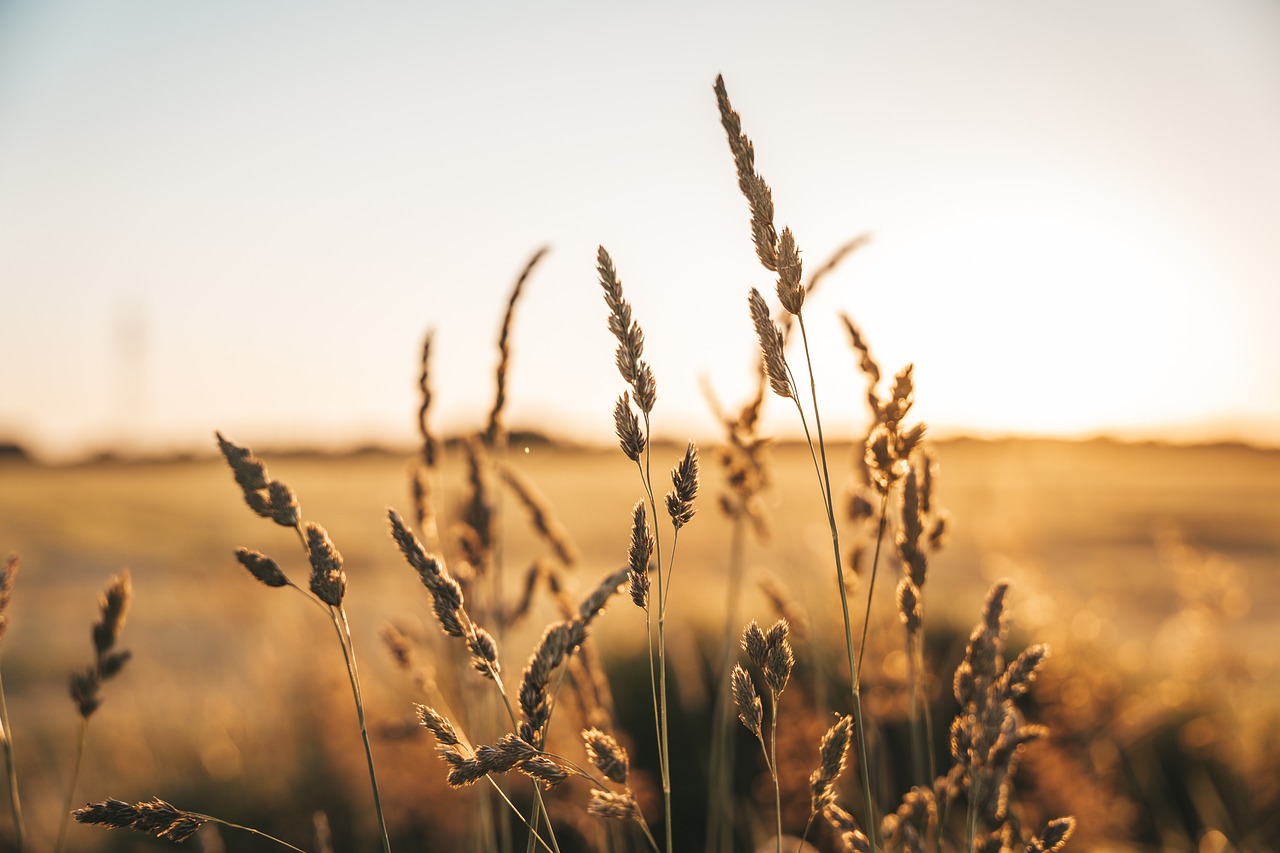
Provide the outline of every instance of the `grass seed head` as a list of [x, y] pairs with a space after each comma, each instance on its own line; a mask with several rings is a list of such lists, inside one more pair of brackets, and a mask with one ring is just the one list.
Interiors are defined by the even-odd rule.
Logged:
[[766, 654], [763, 668], [766, 680], [775, 696], [780, 696], [784, 690], [795, 661], [794, 654], [788, 639], [788, 623], [784, 620], [779, 620], [770, 629], [766, 636]]
[[300, 508], [294, 492], [290, 487], [278, 480], [273, 480], [269, 482], [267, 490], [269, 507], [272, 520], [284, 527], [296, 527], [300, 520]]
[[835, 796], [834, 786], [845, 766], [853, 728], [852, 717], [847, 715], [838, 720], [823, 736], [820, 746], [820, 765], [810, 776], [811, 804], [811, 813], [815, 815], [821, 813], [825, 807], [833, 803]]
[[150, 801], [137, 803], [133, 805], [112, 799], [99, 803], [91, 803], [73, 812], [74, 819], [80, 823], [103, 826], [109, 828], [128, 828], [177, 843], [185, 841], [192, 837], [207, 820], [204, 816], [180, 810], [160, 799], [155, 798]]
[[778, 396], [794, 399], [795, 394], [787, 369], [783, 349], [783, 336], [772, 319], [767, 305], [758, 290], [754, 288], [749, 293], [749, 307], [762, 355], [762, 361], [771, 388]]
[[8, 625], [7, 609], [12, 595], [13, 588], [19, 568], [19, 558], [17, 554], [11, 554], [6, 558], [3, 568], [0, 568], [0, 640], [2, 640]]
[[99, 601], [100, 619], [93, 627], [92, 637], [95, 649], [99, 656], [103, 655], [113, 648], [125, 623], [127, 613], [133, 596], [130, 574], [126, 569], [109, 582]]
[[764, 634], [755, 620], [752, 620], [744, 630], [741, 645], [749, 660], [757, 667], [763, 669], [767, 657], [768, 645]]
[[762, 704], [749, 675], [740, 665], [735, 664], [731, 674], [731, 687], [739, 718], [743, 725], [756, 737], [760, 736], [763, 715]]
[[637, 417], [630, 407], [630, 396], [625, 391], [616, 402], [614, 413], [615, 431], [620, 447], [629, 460], [638, 462], [646, 447], [646, 440]]
[[447, 718], [440, 714], [433, 708], [420, 704], [416, 704], [415, 709], [422, 725], [433, 733], [441, 745], [452, 746], [459, 745], [460, 741], [454, 728]]
[[666, 504], [674, 527], [678, 530], [691, 520], [696, 511], [694, 504], [699, 488], [699, 460], [696, 446], [693, 442], [689, 442], [684, 456], [679, 464], [672, 469], [671, 476], [674, 489], [666, 495]]
[[313, 522], [308, 522], [305, 526], [305, 534], [308, 556], [312, 569], [310, 580], [311, 591], [322, 601], [329, 606], [337, 607], [341, 605], [346, 590], [346, 578], [341, 555], [333, 544], [324, 528]]
[[583, 730], [582, 735], [588, 756], [593, 765], [607, 778], [619, 784], [626, 784], [629, 767], [628, 755], [613, 737], [596, 728]]
[[589, 814], [610, 820], [627, 821], [639, 819], [639, 809], [633, 797], [629, 792], [619, 793], [598, 789], [591, 789], [590, 798], [587, 808]]
[[257, 551], [245, 548], [238, 548], [235, 553], [237, 561], [244, 567], [259, 581], [269, 587], [282, 587], [289, 585], [289, 580], [274, 561]]

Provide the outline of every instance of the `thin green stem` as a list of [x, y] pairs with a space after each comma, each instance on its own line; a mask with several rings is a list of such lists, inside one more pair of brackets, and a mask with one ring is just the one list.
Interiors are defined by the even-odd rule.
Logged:
[[60, 853], [64, 849], [66, 834], [70, 819], [76, 786], [80, 772], [87, 738], [88, 717], [81, 716], [74, 766], [63, 810], [63, 816], [55, 848], [55, 853]]
[[539, 836], [535, 828], [523, 815], [518, 808], [509, 798], [501, 788], [491, 774], [486, 774], [486, 778], [490, 783], [498, 794], [516, 815], [526, 826], [530, 831], [532, 838], [537, 840], [550, 853], [554, 853], [553, 848], [548, 845], [546, 841]]
[[745, 525], [742, 515], [734, 516], [731, 536], [725, 623], [722, 637], [720, 663], [715, 675], [716, 699], [714, 708], [707, 809], [708, 817], [705, 849], [711, 853], [718, 853], [731, 844], [733, 813], [731, 785], [735, 755], [731, 747], [733, 716], [730, 710], [730, 689], [728, 676], [735, 654], [736, 646], [734, 642], [741, 589], [741, 579], [745, 538]]
[[[803, 315], [798, 312], [796, 316], [800, 326], [809, 381], [822, 470], [818, 477], [830, 528], [837, 583], [840, 596], [851, 682], [851, 692], [855, 719], [857, 752], [861, 772], [867, 833], [871, 850], [877, 850], [876, 819], [870, 783], [865, 727], [861, 709], [859, 677], [862, 657], [865, 651], [865, 642], [871, 599], [868, 592], [868, 618], [864, 620], [862, 644], [855, 659], [852, 641], [852, 632], [837, 524], [835, 520], [833, 500], [812, 362]], [[815, 450], [806, 424], [805, 431], [812, 456]], [[797, 398], [796, 405], [804, 425], [803, 411]], [[881, 525], [883, 530], [883, 509]]]
[[665, 601], [664, 590], [665, 586], [660, 536], [657, 523], [658, 515], [652, 483], [651, 465], [652, 447], [649, 414], [644, 412], [645, 434], [645, 460], [642, 478], [652, 514], [657, 568], [658, 652], [658, 734], [664, 806], [664, 822], [667, 853], [673, 853], [673, 831], [671, 809], [671, 787], [669, 757], [667, 683], [665, 657]]
[[12, 730], [9, 720], [3, 684], [0, 680], [0, 735], [2, 739], [8, 779], [10, 805], [14, 818], [16, 850], [21, 853], [25, 846], [25, 826], [20, 801], [16, 770], [12, 746]]
[[799, 841], [796, 853], [803, 853], [808, 834], [811, 830], [817, 815], [817, 812], [811, 812], [810, 816], [806, 824], [805, 828]]
[[887, 523], [887, 513], [888, 491], [887, 488], [882, 494], [876, 541], [873, 556], [870, 581], [868, 587], [867, 603], [858, 655], [859, 665], [855, 675], [855, 685], [860, 686], [860, 673], [862, 658], [865, 653], [875, 584], [878, 572], [878, 564]]
[[771, 691], [772, 705], [771, 709], [770, 742], [771, 774], [775, 791], [776, 830], [776, 853], [782, 853], [782, 818], [780, 792], [780, 787], [777, 769], [776, 740], [777, 728], [778, 705], [779, 695]]
[[340, 606], [330, 607], [330, 614], [342, 648], [356, 707], [361, 736], [366, 757], [376, 815], [378, 820], [384, 853], [391, 853], [391, 847], [380, 796], [362, 698], [354, 649], [351, 645], [349, 626], [344, 609]]
[[648, 827], [642, 816], [637, 815], [634, 822], [639, 826], [649, 843], [652, 850], [656, 853], [660, 853], [660, 849], [658, 844]]

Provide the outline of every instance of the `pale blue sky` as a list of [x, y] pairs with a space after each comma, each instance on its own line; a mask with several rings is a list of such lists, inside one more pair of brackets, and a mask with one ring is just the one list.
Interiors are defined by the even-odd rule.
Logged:
[[[888, 369], [915, 361], [919, 414], [940, 431], [1069, 433], [1108, 431], [1280, 439], [1280, 4], [1260, 1], [652, 4], [6, 0], [0, 10], [0, 430], [54, 456], [104, 444], [205, 446], [214, 427], [249, 442], [412, 438], [418, 348], [425, 329], [436, 327], [436, 414], [441, 430], [477, 424], [489, 407], [496, 333], [510, 283], [536, 246], [553, 245], [518, 311], [510, 391], [511, 420], [607, 440], [618, 379], [593, 264], [597, 243], [610, 249], [647, 337], [660, 392], [655, 427], [674, 436], [714, 431], [697, 386], [703, 375], [731, 402], [750, 386], [754, 351], [745, 293], [772, 285], [755, 258], [710, 85], [722, 71], [774, 193], [780, 222], [792, 225], [810, 267], [855, 233], [876, 236], [807, 307], [828, 418], [837, 429], [861, 418], [861, 385], [835, 313], [852, 312]], [[771, 426], [788, 431], [794, 414], [775, 405]]]

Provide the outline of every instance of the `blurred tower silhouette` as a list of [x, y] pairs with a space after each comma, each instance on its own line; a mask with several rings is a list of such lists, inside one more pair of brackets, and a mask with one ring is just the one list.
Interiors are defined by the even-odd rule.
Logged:
[[145, 365], [148, 342], [148, 330], [146, 306], [142, 299], [135, 296], [122, 299], [117, 306], [115, 318], [114, 341], [116, 368], [116, 381], [113, 422], [113, 449], [127, 454], [141, 450], [145, 442], [142, 435], [146, 411]]

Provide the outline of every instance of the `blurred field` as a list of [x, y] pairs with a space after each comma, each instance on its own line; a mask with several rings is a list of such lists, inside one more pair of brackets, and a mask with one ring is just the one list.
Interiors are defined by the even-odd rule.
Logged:
[[[265, 551], [299, 582], [308, 574], [294, 534], [250, 515], [222, 460], [47, 467], [17, 462], [0, 464], [0, 551], [22, 556], [1, 658], [32, 849], [51, 848], [72, 757], [76, 715], [67, 694], [67, 673], [90, 660], [89, 630], [103, 582], [124, 567], [131, 569], [137, 597], [121, 642], [136, 655], [120, 677], [104, 686], [105, 703], [94, 717], [77, 801], [162, 797], [182, 807], [265, 828], [307, 846], [312, 811], [326, 811], [339, 849], [372, 849], [372, 816], [353, 710], [331, 628], [298, 594], [256, 584], [231, 558], [238, 545]], [[1259, 807], [1205, 801], [1166, 803], [1175, 820], [1188, 811], [1239, 837], [1276, 840], [1275, 818], [1256, 813], [1273, 796], [1276, 743], [1280, 586], [1280, 453], [1235, 446], [1177, 447], [1089, 442], [960, 440], [938, 444], [940, 502], [950, 512], [952, 538], [931, 564], [928, 618], [968, 628], [992, 579], [1013, 578], [1012, 609], [1018, 633], [1055, 644], [1045, 687], [1095, 713], [1112, 706], [1106, 727], [1173, 720], [1188, 752], [1199, 748], [1251, 786]], [[346, 560], [347, 600], [375, 730], [409, 718], [419, 695], [380, 645], [377, 630], [391, 618], [427, 629], [431, 602], [388, 538], [384, 508], [393, 505], [409, 516], [407, 457], [372, 453], [339, 458], [281, 455], [258, 449], [273, 474], [295, 488], [305, 518], [323, 523]], [[575, 575], [582, 592], [625, 561], [630, 507], [641, 494], [633, 466], [617, 452], [516, 446], [510, 456], [550, 500], [583, 554]], [[773, 449], [775, 484], [768, 497], [773, 538], [750, 546], [748, 563], [782, 576], [813, 621], [815, 646], [838, 633], [830, 576], [830, 541], [806, 449]], [[722, 477], [712, 451], [705, 448], [700, 512], [681, 537], [671, 616], [680, 699], [692, 716], [706, 699], [697, 683], [699, 637], [719, 636], [729, 527], [714, 505]], [[373, 741], [391, 819], [411, 839], [443, 819], [442, 769], [427, 740], [385, 737]], [[1141, 814], [1114, 815], [1094, 804], [1117, 847], [1185, 849], [1131, 790]], [[644, 619], [622, 596], [597, 624], [602, 655], [619, 663], [643, 649]], [[513, 500], [504, 502], [504, 558], [513, 591], [525, 567], [543, 552]], [[147, 849], [161, 841], [73, 826], [72, 850]], [[535, 635], [555, 611], [542, 601], [529, 624], [504, 642], [504, 668], [518, 674]], [[872, 628], [889, 643], [899, 639], [891, 602], [897, 564], [889, 558]], [[748, 588], [741, 618], [774, 619], [762, 595]], [[462, 464], [446, 459], [447, 492], [462, 489]], [[654, 461], [664, 470], [676, 461], [677, 449], [659, 447]], [[832, 456], [837, 470], [851, 471], [847, 447]], [[1179, 725], [1198, 718], [1212, 721], [1188, 734]], [[237, 836], [229, 849], [262, 849]], [[0, 814], [0, 837], [10, 833], [6, 811]]]

